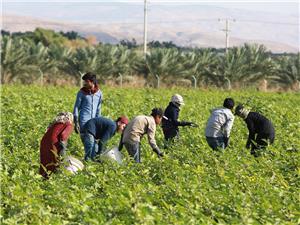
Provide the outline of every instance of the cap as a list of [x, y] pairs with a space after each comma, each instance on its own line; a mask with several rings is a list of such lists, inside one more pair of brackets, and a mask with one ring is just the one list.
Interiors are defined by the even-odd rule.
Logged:
[[118, 118], [117, 121], [117, 122], [121, 121], [119, 122], [123, 123], [127, 125], [129, 121], [127, 117], [126, 116], [122, 116]]

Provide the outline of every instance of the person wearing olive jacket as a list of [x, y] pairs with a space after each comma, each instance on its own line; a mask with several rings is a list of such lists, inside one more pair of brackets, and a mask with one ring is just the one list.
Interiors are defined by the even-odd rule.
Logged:
[[159, 125], [161, 122], [163, 114], [163, 110], [160, 108], [153, 108], [152, 111], [151, 116], [142, 115], [138, 116], [131, 120], [124, 130], [122, 138], [120, 143], [119, 150], [121, 150], [124, 144], [129, 154], [137, 163], [141, 163], [140, 152], [140, 143], [142, 138], [144, 134], [147, 134], [149, 143], [154, 152], [159, 156], [157, 157], [162, 157], [163, 155], [156, 143], [155, 136], [156, 129], [156, 125]]
[[259, 156], [259, 150], [265, 149], [268, 144], [272, 144], [274, 142], [275, 136], [275, 130], [273, 125], [271, 121], [264, 116], [259, 113], [255, 112], [251, 112], [245, 108], [244, 107], [243, 105], [238, 105], [235, 110], [235, 114], [240, 117], [246, 122], [249, 133], [248, 138], [246, 145], [246, 149], [251, 147], [251, 154], [255, 156], [255, 157]]
[[101, 115], [101, 109], [102, 97], [103, 99], [102, 93], [98, 86], [95, 74], [88, 72], [81, 78], [84, 82], [83, 86], [77, 94], [76, 101], [74, 107], [73, 113], [74, 117], [75, 132], [77, 133], [81, 133], [80, 131], [88, 120], [98, 117]]
[[195, 124], [192, 122], [182, 121], [178, 121], [179, 114], [181, 105], [184, 105], [183, 97], [178, 94], [176, 94], [172, 96], [171, 100], [164, 113], [164, 115], [162, 121], [162, 127], [165, 140], [168, 141], [174, 139], [175, 137], [179, 138], [179, 126], [191, 126]]

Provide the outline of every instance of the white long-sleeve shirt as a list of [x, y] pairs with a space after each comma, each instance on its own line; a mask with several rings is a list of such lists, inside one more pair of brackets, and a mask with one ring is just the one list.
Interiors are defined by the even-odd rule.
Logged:
[[207, 124], [205, 132], [206, 137], [229, 137], [233, 124], [234, 120], [234, 116], [231, 111], [230, 109], [224, 108], [218, 108], [213, 110]]

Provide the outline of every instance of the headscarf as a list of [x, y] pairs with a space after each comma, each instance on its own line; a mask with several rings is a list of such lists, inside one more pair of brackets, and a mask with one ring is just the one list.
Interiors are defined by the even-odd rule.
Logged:
[[241, 118], [246, 119], [250, 111], [251, 110], [249, 110], [245, 108], [241, 105], [238, 105], [235, 111], [235, 114], [241, 117]]
[[68, 112], [60, 112], [60, 114], [59, 112], [53, 121], [52, 121], [48, 127], [48, 128], [55, 124], [60, 123], [64, 123], [64, 124], [68, 122], [71, 123], [73, 123], [74, 118], [72, 113]]
[[240, 113], [240, 117], [244, 119], [246, 119], [250, 111], [251, 110], [249, 110], [245, 108], [243, 108]]

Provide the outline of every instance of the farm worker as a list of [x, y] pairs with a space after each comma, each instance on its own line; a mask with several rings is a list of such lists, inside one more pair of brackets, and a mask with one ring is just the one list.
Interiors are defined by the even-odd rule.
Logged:
[[234, 100], [231, 98], [226, 98], [223, 103], [223, 107], [214, 109], [212, 110], [210, 118], [208, 120], [206, 127], [205, 133], [207, 142], [210, 147], [214, 150], [218, 150], [219, 148], [224, 149], [228, 146], [230, 135], [234, 120], [234, 116], [232, 112], [232, 111], [234, 107]]
[[95, 74], [88, 72], [81, 78], [84, 82], [83, 86], [77, 94], [76, 101], [74, 106], [73, 115], [74, 113], [75, 132], [77, 133], [81, 133], [80, 130], [89, 119], [95, 118], [101, 115], [102, 92], [100, 90], [97, 83], [96, 76]]
[[48, 178], [50, 174], [56, 171], [59, 166], [59, 162], [60, 156], [64, 155], [66, 148], [66, 144], [67, 140], [72, 132], [73, 128], [73, 114], [69, 112], [60, 112], [56, 117], [53, 122], [49, 125], [46, 132], [43, 137], [41, 141], [40, 148], [40, 168], [39, 172], [43, 177]]
[[160, 157], [164, 156], [163, 155], [156, 143], [155, 136], [156, 129], [156, 125], [159, 125], [161, 122], [163, 114], [163, 110], [160, 108], [153, 108], [150, 116], [143, 115], [137, 116], [131, 120], [124, 130], [119, 150], [121, 150], [124, 144], [127, 150], [129, 155], [134, 158], [135, 161], [139, 163], [141, 162], [140, 155], [140, 143], [142, 138], [144, 134], [147, 134], [149, 143], [154, 152]]
[[246, 122], [249, 133], [248, 138], [246, 145], [246, 148], [250, 148], [251, 145], [251, 154], [255, 156], [257, 158], [258, 154], [257, 150], [264, 149], [270, 143], [271, 145], [274, 141], [275, 137], [275, 130], [273, 125], [271, 121], [269, 120], [264, 116], [259, 113], [255, 112], [251, 112], [245, 108], [244, 107], [243, 105], [238, 105], [235, 110], [235, 115], [239, 116], [240, 117]]
[[82, 129], [81, 138], [84, 145], [85, 153], [85, 161], [90, 159], [94, 160], [95, 156], [99, 155], [104, 149], [104, 147], [107, 141], [114, 136], [116, 132], [122, 133], [125, 127], [128, 123], [128, 119], [124, 116], [120, 116], [116, 121], [103, 117], [99, 117], [91, 119], [86, 123]]
[[196, 125], [192, 122], [182, 121], [178, 121], [179, 114], [180, 110], [180, 107], [184, 105], [184, 101], [182, 96], [178, 94], [176, 94], [171, 97], [171, 100], [164, 113], [164, 115], [162, 119], [162, 127], [165, 140], [168, 141], [172, 139], [180, 137], [179, 136], [179, 126], [191, 126]]

